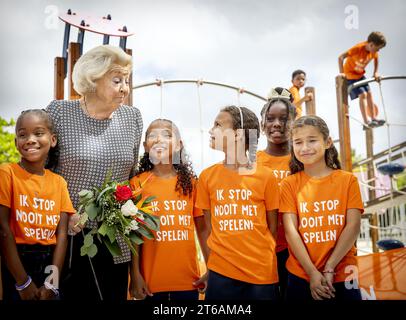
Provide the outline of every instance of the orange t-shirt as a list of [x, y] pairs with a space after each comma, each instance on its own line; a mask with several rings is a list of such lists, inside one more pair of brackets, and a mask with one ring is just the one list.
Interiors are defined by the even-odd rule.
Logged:
[[[290, 173], [289, 169], [290, 155], [282, 156], [274, 156], [270, 155], [264, 151], [257, 151], [257, 162], [259, 165], [263, 165], [270, 168], [278, 182], [279, 186], [283, 178], [287, 177]], [[288, 248], [288, 245], [286, 240], [284, 228], [283, 223], [282, 214], [280, 211], [278, 214], [277, 241], [276, 239], [276, 252], [279, 252]]]
[[[302, 171], [287, 177], [281, 182], [281, 194], [280, 211], [284, 213], [296, 213], [298, 217], [298, 231], [313, 263], [319, 271], [323, 271], [325, 265], [333, 251], [346, 223], [347, 210], [354, 208], [363, 211], [363, 205], [357, 178], [351, 173], [341, 170], [334, 170], [331, 174], [320, 179], [315, 179], [307, 175]], [[350, 265], [356, 265], [355, 252], [355, 245], [351, 249], [336, 267], [335, 282], [342, 282], [351, 276], [351, 272], [345, 274], [345, 268]], [[290, 254], [286, 266], [289, 272], [303, 279], [310, 280], [308, 276], [289, 248]]]
[[[297, 86], [292, 86], [289, 90], [291, 93], [293, 97], [293, 102], [291, 103], [295, 104], [301, 99], [299, 91], [299, 88], [295, 87]], [[302, 103], [299, 105], [295, 105], [296, 107], [296, 111], [297, 115], [296, 118], [298, 118], [302, 116]]]
[[346, 78], [351, 80], [360, 79], [364, 75], [367, 64], [373, 59], [378, 59], [378, 52], [372, 53], [366, 50], [365, 46], [366, 46], [367, 42], [361, 42], [348, 50], [346, 59], [344, 65], [344, 71]]
[[56, 238], [55, 234], [60, 217], [60, 212], [75, 213], [69, 195], [66, 181], [60, 176], [46, 169], [43, 176], [31, 174], [23, 169], [17, 164], [4, 164], [0, 166], [0, 205], [10, 208], [10, 226], [17, 244], [33, 244], [52, 245], [56, 244]]
[[257, 166], [255, 173], [248, 175], [242, 175], [226, 168], [221, 164], [216, 164], [202, 171], [198, 181], [196, 206], [202, 209], [211, 211], [211, 233], [207, 243], [211, 251], [208, 263], [208, 268], [227, 277], [254, 284], [270, 284], [278, 282], [277, 266], [275, 250], [275, 241], [268, 227], [266, 212], [278, 208], [279, 188], [271, 170], [264, 166]]
[[[199, 278], [197, 254], [194, 230], [195, 232], [194, 218], [203, 215], [202, 211], [194, 206], [196, 197], [195, 192], [191, 197], [178, 193], [175, 189], [177, 181], [177, 176], [166, 179], [153, 175], [144, 186], [142, 192], [143, 196], [155, 196], [156, 198], [151, 202], [154, 214], [160, 218], [160, 227], [159, 231], [155, 232], [156, 239], [152, 240], [146, 239], [142, 246], [141, 253], [140, 266], [141, 272], [151, 292], [181, 291], [197, 289], [191, 283]], [[144, 181], [151, 175], [151, 172], [145, 172], [129, 180], [132, 186], [135, 189]]]

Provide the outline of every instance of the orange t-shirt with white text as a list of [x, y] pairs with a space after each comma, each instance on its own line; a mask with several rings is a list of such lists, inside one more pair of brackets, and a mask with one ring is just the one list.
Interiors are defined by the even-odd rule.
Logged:
[[373, 59], [378, 59], [378, 52], [372, 53], [366, 50], [366, 46], [367, 42], [361, 42], [348, 50], [344, 65], [344, 72], [347, 79], [353, 80], [360, 79], [364, 75], [367, 64]]
[[[292, 86], [289, 90], [291, 93], [293, 97], [293, 104], [297, 103], [301, 98], [300, 95], [299, 90], [300, 89], [295, 86]], [[300, 105], [296, 106], [296, 111], [297, 115], [296, 118], [298, 118], [302, 116], [302, 102]]]
[[151, 292], [181, 291], [197, 289], [191, 284], [200, 277], [198, 266], [197, 253], [194, 233], [195, 229], [194, 218], [203, 215], [202, 210], [195, 208], [195, 192], [190, 196], [181, 194], [175, 190], [178, 177], [166, 178], [161, 178], [148, 171], [130, 179], [131, 186], [135, 189], [149, 177], [150, 177], [144, 186], [142, 192], [143, 197], [150, 196], [157, 197], [151, 202], [153, 214], [159, 217], [160, 221], [160, 226], [159, 231], [154, 232], [156, 238], [153, 240], [146, 239], [141, 248], [140, 266], [141, 272], [148, 287]]
[[46, 169], [43, 176], [32, 174], [26, 171], [17, 164], [4, 164], [0, 166], [0, 205], [10, 208], [10, 228], [17, 244], [32, 244], [51, 245], [56, 244], [56, 235], [55, 235], [61, 212], [70, 213], [75, 213], [69, 195], [66, 181], [60, 176]]
[[[328, 259], [331, 255], [345, 226], [348, 209], [358, 209], [363, 213], [363, 205], [357, 178], [352, 173], [341, 170], [334, 170], [330, 175], [319, 179], [313, 178], [301, 171], [284, 179], [281, 184], [281, 192], [280, 213], [297, 213], [298, 225], [298, 230], [312, 262], [319, 271], [323, 270]], [[353, 270], [345, 270], [347, 266], [356, 266], [355, 252], [355, 245], [350, 250], [335, 268], [335, 282], [342, 282], [352, 277]], [[289, 248], [290, 254], [286, 264], [288, 271], [295, 275], [308, 281], [310, 280], [304, 269]]]
[[272, 284], [278, 282], [277, 266], [275, 250], [275, 241], [268, 226], [266, 212], [271, 210], [278, 209], [279, 188], [271, 170], [264, 166], [257, 166], [255, 173], [243, 175], [228, 169], [221, 164], [216, 164], [202, 171], [198, 180], [196, 206], [205, 210], [210, 210], [211, 216], [211, 232], [207, 243], [211, 251], [208, 262], [208, 269], [230, 278], [254, 284]]
[[[278, 182], [278, 185], [280, 185], [281, 181], [290, 174], [289, 167], [290, 155], [282, 156], [274, 156], [270, 155], [265, 151], [257, 151], [257, 162], [259, 165], [263, 165], [271, 169], [274, 175]], [[276, 252], [279, 252], [288, 248], [288, 245], [286, 240], [284, 228], [283, 223], [282, 215], [279, 211], [278, 216], [277, 238], [276, 243]]]

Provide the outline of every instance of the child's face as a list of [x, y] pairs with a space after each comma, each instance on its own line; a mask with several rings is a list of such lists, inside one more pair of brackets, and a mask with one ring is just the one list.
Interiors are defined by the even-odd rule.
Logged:
[[15, 144], [22, 158], [29, 162], [35, 163], [37, 162], [46, 161], [48, 153], [51, 147], [55, 147], [57, 142], [56, 135], [51, 133], [45, 121], [40, 117], [34, 114], [29, 113], [21, 118], [16, 129], [16, 133]]
[[293, 85], [299, 88], [301, 88], [305, 85], [306, 77], [303, 73], [296, 75], [292, 80]]
[[173, 152], [176, 152], [180, 150], [182, 143], [176, 133], [176, 129], [172, 127], [172, 124], [166, 121], [156, 121], [151, 124], [147, 130], [146, 135], [146, 139], [144, 143], [144, 147], [145, 151], [149, 153], [150, 160], [154, 165], [159, 164], [172, 164]]
[[225, 152], [227, 152], [227, 145], [234, 146], [235, 142], [236, 133], [233, 127], [233, 120], [231, 115], [227, 112], [220, 112], [215, 119], [213, 127], [209, 130], [210, 138], [210, 147], [213, 149]]
[[325, 158], [324, 157], [326, 149], [330, 147], [332, 143], [331, 138], [325, 141], [322, 134], [316, 127], [308, 125], [302, 126], [304, 127], [297, 128], [292, 131], [292, 135], [293, 149], [295, 156], [304, 166], [308, 165], [312, 165], [319, 164], [325, 162]]
[[287, 128], [287, 123], [289, 119], [289, 115], [288, 112], [287, 107], [284, 103], [280, 102], [274, 102], [268, 110], [263, 121], [262, 125], [262, 129], [266, 136], [268, 140], [272, 143], [277, 144], [281, 144], [286, 142], [287, 140], [286, 132]]
[[366, 50], [372, 53], [378, 52], [383, 46], [381, 45], [379, 46], [372, 42], [368, 42], [366, 46]]

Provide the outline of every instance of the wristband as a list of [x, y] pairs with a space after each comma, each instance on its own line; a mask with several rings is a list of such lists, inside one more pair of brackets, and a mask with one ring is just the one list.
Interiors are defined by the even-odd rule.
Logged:
[[53, 295], [57, 296], [59, 295], [59, 291], [58, 288], [57, 288], [52, 284], [51, 283], [46, 281], [45, 283], [44, 281], [44, 287], [49, 290], [50, 290], [55, 294]]
[[336, 274], [334, 270], [335, 269], [326, 269], [321, 273], [330, 273], [334, 275]]
[[23, 284], [19, 286], [20, 285], [15, 284], [15, 287], [17, 291], [21, 291], [25, 289], [31, 284], [32, 280], [32, 279], [28, 274], [28, 278], [27, 281]]

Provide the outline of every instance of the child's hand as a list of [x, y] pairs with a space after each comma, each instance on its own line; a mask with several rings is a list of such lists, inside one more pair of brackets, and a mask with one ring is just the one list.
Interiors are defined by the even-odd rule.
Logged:
[[345, 73], [341, 73], [338, 75], [345, 79], [346, 77]]
[[313, 94], [311, 92], [307, 92], [305, 98], [306, 103], [308, 101], [314, 100], [313, 99]]
[[21, 299], [24, 300], [37, 300], [38, 298], [38, 289], [34, 282], [31, 282], [29, 286], [23, 290], [22, 291], [18, 291]]
[[46, 286], [43, 286], [38, 289], [37, 296], [39, 300], [51, 300], [55, 299], [55, 293], [51, 290], [44, 287]]
[[334, 273], [332, 272], [324, 272], [323, 275], [327, 282], [327, 285], [332, 293], [336, 292], [335, 291], [335, 289], [333, 285], [334, 281]]
[[145, 299], [147, 295], [149, 296], [153, 296], [143, 278], [142, 275], [139, 275], [134, 279], [131, 278], [130, 285], [130, 296], [136, 299], [140, 299], [141, 300]]
[[333, 293], [330, 289], [327, 283], [327, 279], [318, 271], [317, 271], [310, 275], [310, 288], [312, 297], [316, 300], [320, 300], [334, 298], [334, 294]]
[[210, 271], [208, 271], [197, 280], [193, 282], [193, 286], [197, 288], [199, 292], [200, 293], [204, 293], [206, 291], [208, 278], [208, 272]]
[[381, 76], [376, 72], [375, 71], [374, 76], [375, 80], [378, 82], [382, 81], [381, 80]]

